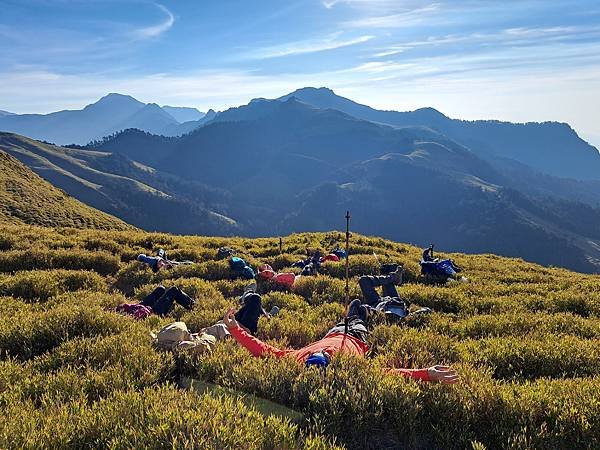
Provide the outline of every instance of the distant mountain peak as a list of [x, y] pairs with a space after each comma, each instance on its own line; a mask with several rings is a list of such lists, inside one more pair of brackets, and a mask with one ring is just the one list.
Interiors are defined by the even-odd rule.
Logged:
[[124, 108], [124, 107], [136, 109], [141, 109], [145, 104], [139, 101], [132, 96], [115, 93], [109, 93], [98, 100], [94, 103], [87, 105], [83, 110], [109, 109], [120, 108]]
[[295, 94], [312, 93], [328, 94], [332, 95], [336, 95], [334, 91], [332, 89], [325, 87], [321, 87], [317, 88], [313, 87], [305, 87], [298, 89], [288, 95], [294, 96]]
[[250, 100], [249, 104], [258, 103], [267, 102], [272, 101], [263, 97], [257, 97], [259, 98], [254, 98]]
[[118, 101], [131, 101], [139, 103], [143, 103], [132, 97], [133, 96], [117, 93], [110, 93], [100, 98], [96, 103], [96, 104], [102, 102], [113, 101], [117, 100]]
[[192, 107], [180, 107], [165, 105], [164, 104], [161, 108], [174, 118], [180, 123], [199, 120], [203, 118], [205, 114], [197, 109]]
[[414, 114], [419, 114], [433, 118], [448, 119], [449, 119], [447, 116], [436, 109], [432, 107], [422, 107], [424, 108], [419, 108], [411, 112]]

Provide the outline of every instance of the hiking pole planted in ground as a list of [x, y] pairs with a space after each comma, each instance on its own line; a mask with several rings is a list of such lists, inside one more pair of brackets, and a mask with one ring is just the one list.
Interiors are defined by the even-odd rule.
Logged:
[[349, 240], [350, 236], [349, 227], [350, 214], [348, 210], [345, 217], [346, 219], [346, 247], [345, 276], [345, 282], [346, 280], [345, 289], [345, 321], [344, 319], [345, 327], [345, 335], [348, 331], [348, 310], [350, 301], [349, 298]]

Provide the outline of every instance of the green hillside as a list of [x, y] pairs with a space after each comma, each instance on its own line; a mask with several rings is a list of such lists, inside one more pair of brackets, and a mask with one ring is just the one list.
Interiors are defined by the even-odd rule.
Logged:
[[49, 226], [122, 230], [134, 228], [117, 218], [92, 208], [70, 197], [41, 178], [20, 162], [4, 152], [0, 150], [0, 223], [10, 223], [17, 224], [22, 223]]
[[211, 201], [217, 203], [221, 201], [219, 192], [197, 183], [185, 183], [172, 176], [161, 173], [151, 167], [135, 162], [121, 155], [74, 148], [61, 147], [14, 134], [0, 132], [0, 149], [17, 159], [43, 178], [85, 204], [117, 217], [142, 229], [156, 231], [168, 231], [181, 234], [229, 234], [237, 228], [234, 220], [206, 207]]
[[[355, 234], [352, 238], [350, 264], [352, 297], [358, 295], [357, 275], [376, 271], [383, 260], [405, 263], [409, 281], [398, 290], [414, 307], [427, 306], [435, 312], [398, 326], [375, 320], [371, 340], [376, 352], [367, 360], [338, 356], [324, 374], [285, 360], [255, 359], [233, 341], [219, 343], [212, 354], [198, 355], [161, 353], [153, 347], [148, 332], [179, 318], [193, 331], [216, 322], [242, 291], [245, 281], [231, 281], [227, 261], [215, 261], [217, 247], [229, 245], [254, 266], [265, 261], [282, 270], [304, 255], [306, 248], [328, 250], [341, 240], [340, 232], [296, 234], [283, 239], [283, 253], [279, 254], [279, 239], [208, 238], [127, 231], [68, 230], [8, 225], [1, 229], [0, 280], [0, 400], [5, 418], [0, 424], [1, 448], [327, 448], [562, 449], [599, 448], [600, 442], [600, 291], [597, 277], [490, 255], [452, 255], [470, 282], [432, 285], [418, 275], [419, 248]], [[325, 263], [323, 276], [301, 278], [290, 292], [271, 290], [263, 297], [266, 309], [279, 305], [282, 313], [269, 320], [261, 318], [258, 336], [275, 344], [298, 347], [322, 336], [343, 314], [343, 263]], [[176, 307], [169, 318], [138, 321], [111, 312], [115, 304], [139, 299], [158, 283], [179, 286], [198, 300], [192, 313]], [[449, 386], [422, 383], [382, 374], [381, 367], [424, 367], [437, 363], [453, 364], [461, 374], [461, 383]], [[140, 252], [152, 252], [162, 246], [174, 259], [193, 259], [197, 264], [155, 274], [139, 266], [134, 257]], [[273, 401], [303, 415], [304, 420], [294, 421], [279, 413], [252, 406], [243, 396], [251, 394]], [[185, 378], [220, 386], [213, 390], [188, 391], [177, 388], [175, 383]]]

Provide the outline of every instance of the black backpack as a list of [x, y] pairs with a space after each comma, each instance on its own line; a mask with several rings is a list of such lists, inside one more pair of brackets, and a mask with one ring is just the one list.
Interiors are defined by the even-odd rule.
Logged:
[[400, 264], [394, 263], [382, 263], [380, 267], [380, 271], [381, 275], [388, 275], [393, 272], [394, 272], [398, 269], [399, 265]]
[[225, 259], [230, 257], [234, 254], [234, 250], [230, 248], [226, 247], [222, 247], [218, 249], [217, 254], [217, 259]]

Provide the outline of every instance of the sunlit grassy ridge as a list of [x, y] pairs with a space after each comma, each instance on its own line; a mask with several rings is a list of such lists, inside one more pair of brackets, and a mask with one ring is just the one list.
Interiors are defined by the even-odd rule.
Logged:
[[[325, 375], [303, 368], [291, 360], [253, 359], [233, 341], [220, 343], [211, 355], [168, 354], [154, 350], [148, 333], [175, 319], [184, 320], [193, 331], [217, 321], [243, 290], [245, 281], [231, 281], [226, 261], [215, 261], [217, 247], [229, 245], [254, 266], [263, 261], [283, 270], [305, 254], [305, 248], [328, 250], [342, 241], [340, 232], [299, 234], [284, 238], [281, 256], [278, 239], [183, 237], [133, 231], [120, 232], [9, 226], [0, 229], [0, 324], [0, 402], [5, 418], [0, 424], [0, 447], [38, 447], [95, 446], [134, 447], [329, 448], [332, 444], [350, 448], [381, 447], [444, 448], [598, 448], [600, 441], [600, 288], [597, 277], [490, 255], [452, 255], [470, 282], [430, 285], [418, 275], [419, 248], [375, 238], [352, 236], [350, 264], [352, 296], [358, 296], [358, 275], [377, 272], [381, 261], [404, 262], [409, 282], [398, 290], [416, 306], [429, 306], [435, 313], [396, 327], [376, 320], [372, 340], [375, 351], [372, 359], [336, 358]], [[343, 263], [327, 263], [322, 276], [301, 279], [291, 292], [273, 290], [264, 296], [265, 307], [282, 307], [280, 316], [259, 323], [259, 337], [281, 345], [300, 346], [318, 338], [343, 315]], [[170, 318], [135, 321], [109, 311], [115, 304], [140, 298], [158, 283], [180, 286], [199, 301], [192, 313], [176, 307]], [[233, 397], [202, 396], [175, 388], [174, 381], [186, 375], [276, 401], [302, 413], [306, 420], [298, 425], [248, 409]], [[452, 386], [433, 385], [382, 375], [381, 367], [422, 367], [437, 363], [454, 364], [461, 373], [462, 383]], [[172, 259], [193, 259], [199, 263], [153, 274], [134, 261], [137, 253], [167, 248]]]
[[64, 226], [82, 228], [113, 229], [124, 230], [134, 228], [117, 218], [90, 207], [69, 196], [41, 178], [20, 162], [4, 152], [0, 150], [0, 223], [23, 223], [46, 226]]

